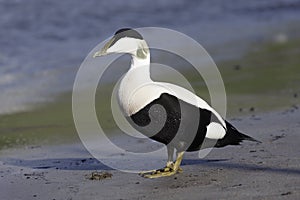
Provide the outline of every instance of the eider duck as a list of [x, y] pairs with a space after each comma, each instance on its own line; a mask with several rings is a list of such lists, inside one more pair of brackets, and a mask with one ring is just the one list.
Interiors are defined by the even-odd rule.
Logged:
[[[123, 77], [120, 83], [118, 91], [118, 102], [127, 120], [139, 131], [146, 136], [167, 146], [168, 159], [165, 167], [161, 169], [148, 171], [139, 173], [142, 177], [151, 178], [170, 176], [182, 171], [180, 165], [185, 152], [201, 150], [204, 140], [212, 144], [211, 147], [223, 147], [229, 145], [238, 145], [244, 140], [259, 142], [258, 141], [240, 132], [233, 126], [225, 120], [210, 106], [203, 100], [188, 90], [170, 83], [153, 81], [150, 76], [150, 51], [147, 43], [139, 32], [133, 29], [128, 28], [124, 28], [117, 31], [114, 35], [104, 46], [101, 50], [96, 52], [93, 57], [103, 56], [112, 53], [123, 53], [131, 55], [131, 65], [129, 70]], [[173, 160], [174, 150], [177, 156], [175, 162]], [[157, 128], [155, 124], [162, 127]]]

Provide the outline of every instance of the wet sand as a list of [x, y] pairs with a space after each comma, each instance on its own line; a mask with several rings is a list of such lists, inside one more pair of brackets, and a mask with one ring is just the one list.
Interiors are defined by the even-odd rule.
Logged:
[[[114, 170], [102, 164], [90, 155], [81, 144], [43, 146], [29, 146], [25, 148], [2, 150], [0, 156], [0, 199], [113, 199], [244, 199], [300, 199], [300, 147], [299, 143], [300, 139], [300, 110], [294, 107], [286, 110], [232, 119], [228, 119], [242, 131], [260, 140], [261, 144], [246, 142], [238, 147], [228, 147], [220, 149], [214, 149], [205, 159], [197, 159], [194, 153], [185, 154], [182, 166], [184, 173], [170, 177], [155, 179], [145, 179], [133, 173], [127, 173]], [[95, 172], [112, 174], [112, 176], [99, 180], [90, 180], [88, 176]]]

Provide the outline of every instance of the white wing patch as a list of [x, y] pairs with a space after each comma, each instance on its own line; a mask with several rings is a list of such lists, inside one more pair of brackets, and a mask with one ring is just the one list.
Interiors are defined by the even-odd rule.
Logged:
[[221, 124], [214, 122], [210, 123], [207, 127], [207, 132], [205, 137], [211, 139], [220, 139], [224, 137], [226, 133], [225, 129], [224, 128]]

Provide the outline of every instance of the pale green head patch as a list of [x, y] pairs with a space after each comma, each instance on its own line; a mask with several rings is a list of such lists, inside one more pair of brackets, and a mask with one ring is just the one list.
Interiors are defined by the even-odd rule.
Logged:
[[147, 56], [149, 52], [148, 46], [147, 48], [142, 42], [141, 45], [140, 44], [137, 50], [136, 54], [138, 58], [145, 59]]

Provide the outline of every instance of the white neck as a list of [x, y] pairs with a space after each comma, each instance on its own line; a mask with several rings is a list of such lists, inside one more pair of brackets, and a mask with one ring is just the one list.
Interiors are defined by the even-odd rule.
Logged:
[[124, 113], [127, 115], [133, 111], [129, 111], [129, 103], [132, 98], [133, 93], [138, 90], [141, 86], [153, 81], [150, 79], [150, 54], [148, 51], [147, 57], [143, 59], [138, 57], [134, 55], [132, 55], [131, 66], [129, 70], [124, 76], [120, 83], [118, 94], [118, 97], [119, 103], [123, 109]]
[[146, 58], [143, 59], [138, 57], [134, 55], [132, 55], [131, 64], [130, 68], [126, 75], [124, 76], [134, 76], [132, 81], [136, 82], [136, 84], [138, 84], [136, 81], [140, 82], [149, 81], [151, 80], [150, 73], [150, 53], [148, 53], [146, 57]]
[[139, 58], [138, 56], [134, 55], [131, 56], [131, 68], [145, 66], [149, 66], [150, 64], [150, 53], [148, 53], [146, 57], [147, 58], [142, 59], [144, 58]]

